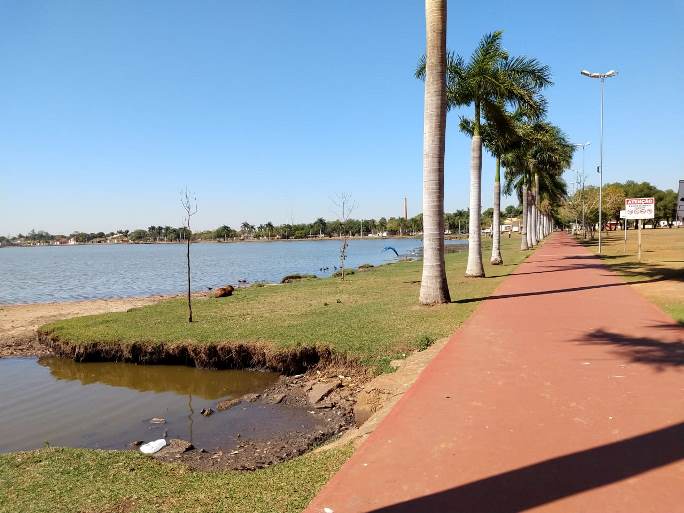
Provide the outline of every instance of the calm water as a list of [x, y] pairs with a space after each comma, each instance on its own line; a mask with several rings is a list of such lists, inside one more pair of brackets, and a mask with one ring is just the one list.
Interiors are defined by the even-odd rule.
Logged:
[[[4, 248], [0, 250], [0, 303], [25, 303], [63, 301], [85, 299], [175, 294], [183, 291], [185, 286], [185, 246], [177, 244], [152, 244], [148, 245], [95, 245], [54, 247]], [[331, 274], [338, 263], [340, 241], [327, 241], [257, 242], [222, 244], [194, 244], [191, 249], [193, 289], [197, 291], [225, 284], [236, 284], [238, 280], [278, 282], [287, 274], [304, 273], [325, 276]], [[421, 241], [414, 239], [387, 239], [383, 240], [351, 240], [348, 252], [347, 266], [355, 267], [363, 263], [378, 264], [397, 260], [394, 252], [382, 250], [388, 246], [394, 247], [402, 256], [416, 255], [421, 247]], [[327, 266], [329, 271], [320, 271]]]
[[[124, 448], [133, 440], [148, 441], [159, 438], [168, 430], [168, 438], [180, 438], [192, 441], [197, 447], [209, 449], [234, 447], [237, 443], [237, 433], [244, 439], [257, 439], [315, 426], [316, 420], [305, 410], [298, 410], [279, 405], [248, 403], [205, 417], [200, 414], [202, 408], [215, 407], [217, 399], [238, 397], [246, 393], [260, 392], [277, 379], [277, 374], [260, 372], [204, 370], [179, 366], [146, 366], [118, 363], [77, 363], [70, 360], [48, 357], [40, 359], [16, 358], [0, 359], [0, 452], [42, 447], [46, 442], [53, 446], [101, 448]], [[148, 421], [154, 417], [165, 417], [166, 424], [152, 424]]]

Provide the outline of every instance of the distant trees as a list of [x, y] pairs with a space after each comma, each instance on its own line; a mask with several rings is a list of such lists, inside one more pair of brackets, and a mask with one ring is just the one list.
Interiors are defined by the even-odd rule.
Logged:
[[223, 225], [216, 229], [213, 234], [214, 235], [214, 239], [219, 240], [227, 241], [229, 239], [233, 239], [238, 236], [238, 233], [227, 225]]
[[655, 197], [656, 205], [655, 214], [658, 219], [666, 221], [669, 227], [672, 227], [673, 222], [676, 220], [677, 214], [678, 194], [673, 190], [666, 190], [664, 191], [657, 191], [654, 196]]
[[[56, 241], [63, 243], [69, 240], [79, 244], [100, 242], [114, 235], [122, 235], [124, 241], [139, 243], [166, 242], [185, 242], [189, 239], [207, 241], [232, 241], [250, 238], [261, 240], [281, 239], [336, 238], [343, 236], [364, 237], [384, 235], [391, 236], [420, 236], [423, 230], [423, 215], [419, 214], [407, 219], [400, 217], [386, 217], [366, 219], [328, 220], [320, 217], [309, 223], [275, 225], [271, 221], [256, 226], [246, 221], [239, 231], [225, 224], [213, 230], [192, 232], [187, 227], [151, 226], [146, 229], [119, 229], [114, 232], [86, 232], [74, 231], [67, 235], [51, 234], [44, 230], [35, 230], [14, 236], [5, 236], [3, 244], [8, 245], [24, 243], [37, 244], [50, 244]], [[677, 193], [672, 189], [661, 190], [649, 182], [630, 181], [604, 184], [603, 197], [603, 218], [606, 223], [619, 220], [619, 211], [624, 208], [624, 197], [654, 197], [656, 201], [654, 226], [660, 226], [660, 220], [672, 226], [676, 219]], [[598, 220], [598, 188], [589, 185], [575, 184], [573, 193], [559, 203], [557, 199], [546, 204], [555, 206], [544, 213], [561, 225], [581, 224], [583, 207], [587, 226], [587, 233], [591, 235]], [[444, 214], [445, 230], [454, 235], [467, 233], [469, 224], [469, 210], [463, 209]], [[552, 174], [544, 178], [540, 175], [540, 206], [553, 189], [563, 185], [558, 176]], [[521, 202], [522, 198], [522, 183], [516, 181], [516, 172], [510, 172], [506, 180], [511, 182], [510, 193]], [[504, 218], [520, 217], [523, 211], [519, 203], [502, 209], [501, 214]], [[485, 209], [479, 219], [484, 228], [490, 228], [493, 223], [493, 209]]]
[[[654, 227], [658, 227], [661, 220], [665, 221], [670, 228], [676, 219], [677, 193], [671, 189], [660, 190], [649, 182], [642, 182], [638, 183], [630, 180], [623, 183], [616, 182], [604, 185], [602, 218], [606, 226], [620, 221], [619, 215], [624, 206], [624, 198], [637, 197], [654, 197], [656, 202], [655, 210]], [[594, 186], [587, 186], [570, 195], [564, 203], [559, 213], [559, 221], [567, 226], [577, 222], [581, 224], [582, 214], [584, 214], [585, 222], [584, 231], [593, 238], [598, 221], [598, 211], [599, 207], [598, 194], [598, 188]]]

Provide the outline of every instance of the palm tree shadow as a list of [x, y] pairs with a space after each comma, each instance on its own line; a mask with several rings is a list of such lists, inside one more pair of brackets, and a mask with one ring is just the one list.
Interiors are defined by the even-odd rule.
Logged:
[[404, 513], [433, 512], [456, 513], [518, 513], [557, 500], [616, 482], [671, 463], [684, 459], [684, 422], [617, 442], [551, 459], [489, 477], [440, 492], [375, 510], [371, 513]]
[[611, 287], [621, 287], [636, 283], [649, 283], [663, 280], [661, 279], [651, 279], [632, 282], [631, 283], [623, 282], [595, 285], [576, 287], [570, 287], [562, 289], [554, 289], [530, 292], [524, 292], [511, 294], [495, 295], [471, 298], [467, 298], [451, 301], [455, 303], [463, 304], [488, 300], [508, 299], [518, 297], [524, 297], [555, 294], [572, 292]]
[[[574, 292], [599, 288], [660, 282], [661, 281], [684, 281], [684, 269], [667, 267], [653, 264], [643, 268], [642, 264], [628, 262], [610, 265], [610, 269], [599, 262], [576, 265], [567, 265], [540, 271], [512, 273], [511, 276], [530, 274], [537, 274], [559, 272], [584, 269], [596, 269], [613, 271], [622, 277], [633, 280], [618, 283], [572, 287], [564, 289], [558, 289], [503, 295], [494, 295], [482, 297], [460, 299], [453, 302], [462, 304], [487, 300], [553, 294], [568, 292]], [[585, 255], [575, 255], [562, 258], [596, 260], [595, 256]], [[604, 276], [612, 276], [612, 274], [604, 274]], [[638, 280], [632, 278], [643, 278]]]
[[[676, 368], [684, 366], [684, 339], [667, 342], [655, 338], [645, 337], [635, 337], [620, 333], [616, 333], [601, 329], [597, 329], [583, 336], [578, 342], [586, 344], [616, 345], [618, 355], [625, 358], [634, 363], [641, 363], [654, 366], [659, 372], [669, 368]], [[681, 335], [684, 331], [679, 324], [660, 324], [651, 328], [667, 329]]]

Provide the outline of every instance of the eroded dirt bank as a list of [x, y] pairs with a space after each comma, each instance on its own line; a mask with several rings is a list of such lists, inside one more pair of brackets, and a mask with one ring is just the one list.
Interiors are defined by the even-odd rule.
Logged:
[[290, 375], [304, 372], [318, 366], [342, 365], [354, 368], [354, 364], [325, 347], [308, 346], [288, 349], [274, 349], [265, 344], [252, 343], [248, 344], [234, 343], [203, 344], [181, 343], [138, 343], [124, 344], [95, 342], [74, 344], [60, 340], [58, 336], [45, 332], [38, 332], [36, 336], [40, 343], [57, 356], [73, 359], [78, 362], [90, 362], [103, 361], [132, 363], [150, 365], [158, 364], [191, 366], [200, 368], [221, 369], [255, 369], [268, 370]]

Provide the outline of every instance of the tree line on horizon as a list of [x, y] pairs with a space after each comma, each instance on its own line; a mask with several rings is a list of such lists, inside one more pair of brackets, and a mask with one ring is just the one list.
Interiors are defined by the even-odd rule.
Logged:
[[[400, 217], [357, 219], [350, 219], [345, 222], [320, 218], [310, 223], [282, 224], [277, 225], [270, 222], [254, 225], [246, 221], [235, 229], [227, 225], [223, 225], [213, 230], [191, 232], [192, 240], [219, 241], [254, 239], [303, 239], [320, 237], [329, 238], [343, 235], [360, 236], [362, 223], [364, 235], [386, 234], [391, 236], [402, 235], [415, 236], [423, 233], [423, 215], [419, 214], [407, 219]], [[619, 211], [624, 208], [624, 199], [628, 197], [654, 197], [656, 201], [654, 225], [664, 220], [671, 227], [676, 219], [677, 193], [671, 189], [662, 190], [647, 181], [639, 182], [629, 180], [623, 183], [618, 182], [605, 184], [603, 191], [603, 218], [606, 225], [615, 223], [619, 218]], [[79, 243], [86, 243], [107, 238], [118, 234], [133, 242], [174, 242], [187, 240], [188, 229], [184, 227], [153, 226], [146, 229], [124, 230], [105, 232], [73, 232], [68, 235], [50, 233], [43, 230], [32, 230], [26, 234], [18, 234], [14, 236], [0, 236], [0, 245], [18, 244], [23, 242], [47, 244], [72, 239]], [[598, 187], [590, 185], [575, 184], [575, 191], [552, 211], [552, 217], [559, 226], [569, 226], [576, 222], [581, 224], [583, 211], [586, 227], [585, 232], [594, 237], [598, 221]], [[468, 210], [462, 209], [444, 214], [445, 231], [453, 235], [466, 234], [469, 226]], [[522, 212], [522, 205], [509, 205], [501, 211], [501, 218], [517, 218]], [[494, 228], [494, 208], [488, 208], [482, 212], [480, 222], [483, 227]]]
[[[167, 242], [186, 241], [190, 232], [192, 240], [205, 240], [228, 241], [250, 239], [289, 239], [328, 238], [346, 236], [375, 235], [385, 234], [390, 236], [403, 235], [413, 236], [422, 233], [422, 213], [407, 219], [400, 217], [336, 220], [327, 220], [319, 218], [310, 223], [286, 223], [277, 225], [270, 222], [254, 225], [244, 220], [237, 229], [224, 224], [213, 230], [189, 231], [186, 227], [158, 226], [153, 225], [145, 229], [123, 229], [107, 232], [73, 232], [68, 235], [52, 234], [43, 230], [32, 230], [25, 235], [21, 233], [12, 237], [0, 237], [0, 242], [11, 243], [29, 242], [42, 243], [73, 239], [76, 243], [86, 243], [120, 235], [132, 242]], [[452, 234], [465, 233], [469, 220], [468, 210], [458, 210], [454, 212], [445, 214], [445, 225]], [[510, 205], [504, 211], [509, 218], [520, 215], [520, 208]], [[491, 223], [492, 209], [482, 212], [482, 223]]]

